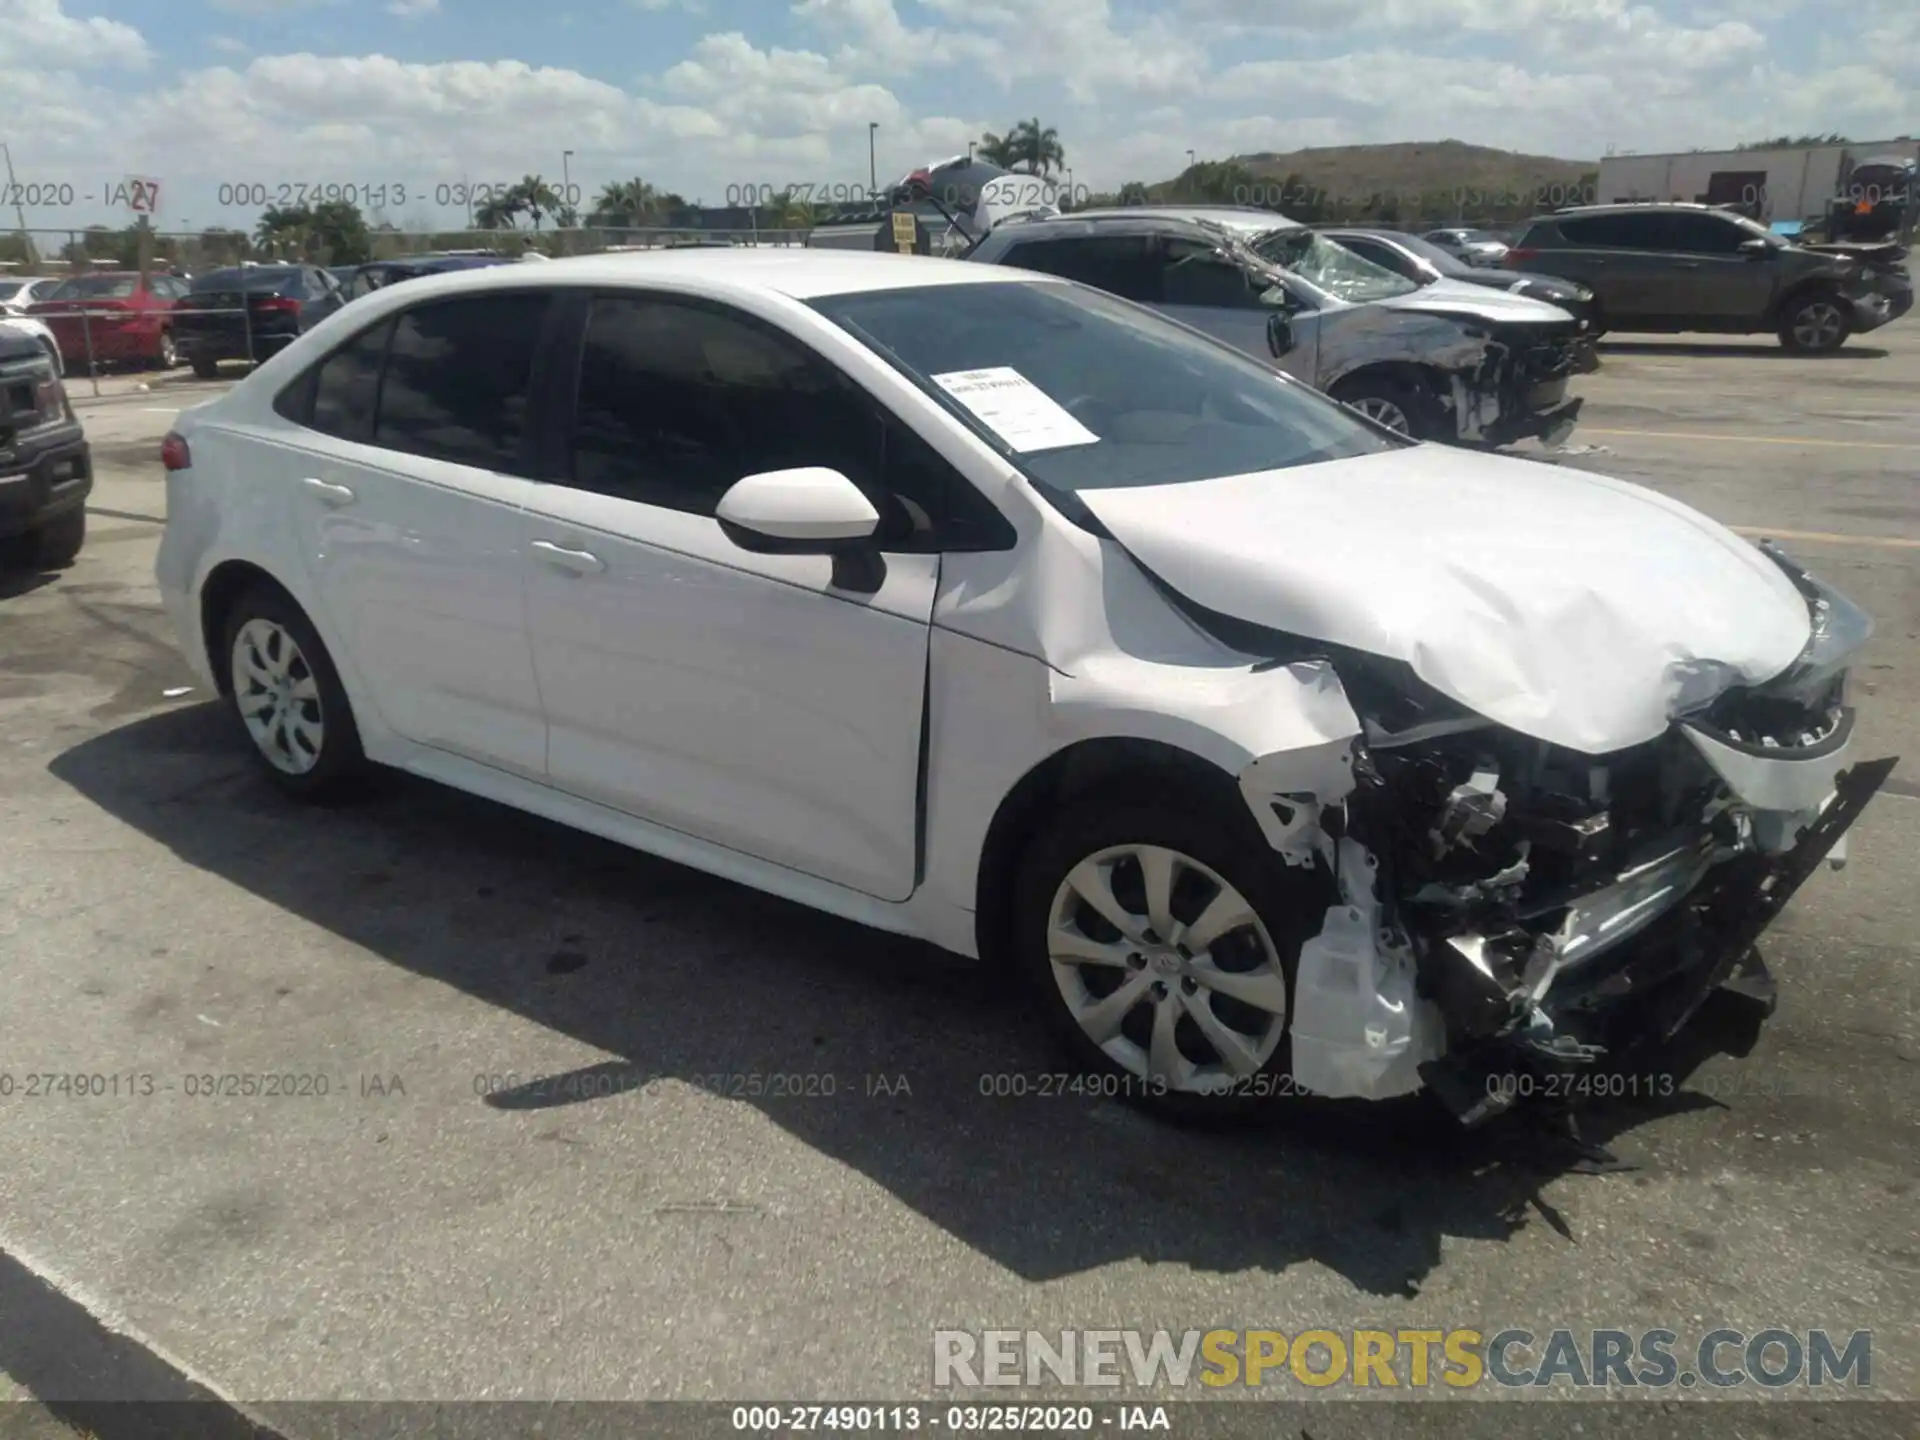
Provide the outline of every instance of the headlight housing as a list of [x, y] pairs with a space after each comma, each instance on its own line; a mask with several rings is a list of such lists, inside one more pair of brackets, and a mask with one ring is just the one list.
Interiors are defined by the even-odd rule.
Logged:
[[1785, 673], [1766, 687], [1770, 692], [1811, 702], [1827, 690], [1874, 632], [1874, 621], [1865, 611], [1807, 571], [1772, 541], [1761, 541], [1760, 548], [1783, 570], [1808, 601], [1812, 633], [1801, 655]]

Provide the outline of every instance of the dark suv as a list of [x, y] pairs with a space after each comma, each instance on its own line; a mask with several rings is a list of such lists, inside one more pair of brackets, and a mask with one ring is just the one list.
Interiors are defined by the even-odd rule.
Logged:
[[1510, 268], [1556, 275], [1592, 288], [1601, 317], [1595, 328], [1629, 332], [1777, 333], [1784, 347], [1804, 354], [1837, 350], [1851, 333], [1870, 331], [1905, 313], [1913, 301], [1912, 282], [1900, 258], [1874, 259], [1796, 245], [1741, 215], [1699, 204], [1665, 203], [1577, 207], [1534, 218], [1504, 260]]

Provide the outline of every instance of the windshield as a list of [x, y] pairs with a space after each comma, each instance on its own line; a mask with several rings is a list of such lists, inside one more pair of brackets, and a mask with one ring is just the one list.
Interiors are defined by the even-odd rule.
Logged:
[[101, 274], [75, 278], [63, 282], [46, 298], [50, 300], [67, 300], [83, 298], [131, 298], [135, 293], [138, 276], [128, 275]]
[[1113, 296], [1065, 283], [1014, 281], [880, 291], [818, 299], [813, 307], [900, 369], [1034, 480], [1064, 490], [1163, 485], [1283, 468], [1392, 450], [1396, 444], [1322, 395], [1227, 347]]
[[1303, 226], [1267, 232], [1253, 239], [1252, 248], [1263, 258], [1295, 274], [1324, 291], [1346, 302], [1361, 303], [1409, 294], [1421, 287], [1415, 282], [1367, 260], [1317, 232]]

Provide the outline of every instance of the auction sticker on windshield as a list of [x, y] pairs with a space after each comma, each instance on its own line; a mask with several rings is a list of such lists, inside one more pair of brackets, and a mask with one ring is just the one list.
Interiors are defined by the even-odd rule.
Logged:
[[983, 369], [935, 374], [932, 379], [1013, 449], [1024, 453], [1098, 442], [1098, 438], [1063, 407], [1012, 367], [995, 367]]

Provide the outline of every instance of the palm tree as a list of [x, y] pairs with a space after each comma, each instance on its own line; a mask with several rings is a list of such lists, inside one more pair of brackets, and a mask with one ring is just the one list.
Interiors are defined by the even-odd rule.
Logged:
[[976, 158], [1005, 169], [1011, 169], [1020, 159], [1012, 135], [999, 135], [992, 132], [985, 132], [975, 147]]
[[1043, 176], [1056, 166], [1064, 166], [1064, 152], [1056, 128], [1043, 126], [1038, 117], [1020, 120], [1007, 138], [1012, 152], [1019, 163], [1023, 163], [1029, 172]]
[[593, 227], [618, 229], [639, 228], [665, 208], [664, 198], [652, 184], [639, 177], [606, 184], [595, 201], [588, 217], [588, 224]]
[[525, 206], [517, 186], [491, 194], [473, 212], [473, 223], [480, 229], [505, 229], [514, 227], [518, 216]]
[[529, 174], [512, 187], [512, 192], [518, 195], [521, 209], [527, 213], [535, 230], [539, 229], [543, 218], [559, 214], [564, 207], [563, 199], [541, 176]]
[[812, 205], [796, 196], [793, 189], [789, 188], [772, 197], [766, 208], [771, 211], [775, 228], [786, 230], [810, 230], [815, 222], [815, 211]]

